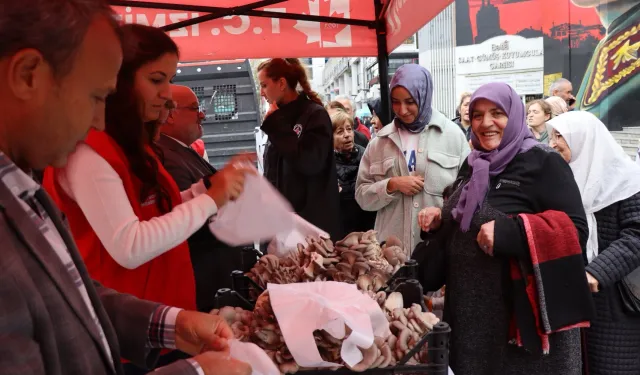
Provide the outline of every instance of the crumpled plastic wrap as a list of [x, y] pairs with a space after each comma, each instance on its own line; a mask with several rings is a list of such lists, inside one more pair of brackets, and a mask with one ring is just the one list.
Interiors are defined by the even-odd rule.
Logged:
[[383, 311], [375, 301], [360, 292], [355, 285], [328, 281], [324, 282], [289, 284], [282, 285], [268, 284], [272, 309], [278, 321], [285, 342], [299, 367], [315, 368], [324, 367], [339, 367], [340, 364], [323, 361], [314, 340], [313, 331], [323, 329], [337, 339], [343, 339], [346, 335], [346, 326], [352, 331], [343, 342], [341, 349], [341, 359], [352, 368], [364, 358], [360, 349], [366, 349], [374, 345], [374, 337], [386, 338], [390, 335], [389, 324]]

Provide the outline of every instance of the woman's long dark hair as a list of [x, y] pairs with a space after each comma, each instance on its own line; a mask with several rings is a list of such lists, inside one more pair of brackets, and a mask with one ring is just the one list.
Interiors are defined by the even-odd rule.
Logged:
[[142, 183], [140, 201], [144, 202], [152, 194], [156, 194], [156, 202], [161, 212], [165, 213], [171, 211], [172, 207], [168, 192], [159, 182], [158, 175], [159, 168], [157, 160], [145, 150], [148, 145], [157, 153], [157, 148], [152, 140], [159, 124], [155, 121], [145, 123], [141, 115], [144, 104], [136, 97], [134, 87], [135, 75], [141, 66], [156, 60], [168, 53], [179, 55], [178, 47], [166, 33], [158, 28], [134, 24], [122, 25], [123, 55], [123, 63], [118, 74], [117, 91], [107, 98], [105, 119], [106, 127], [105, 132], [116, 141], [125, 153], [133, 173]]

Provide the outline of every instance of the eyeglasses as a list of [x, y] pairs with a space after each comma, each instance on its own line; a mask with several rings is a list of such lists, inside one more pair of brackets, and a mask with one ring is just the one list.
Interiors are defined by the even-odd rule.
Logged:
[[179, 107], [175, 101], [171, 100], [167, 100], [165, 103], [165, 108], [169, 110], [174, 110], [185, 109], [194, 112], [199, 112], [201, 111], [200, 106], [192, 106], [194, 105], [188, 106], [183, 106]]
[[185, 109], [194, 112], [200, 112], [200, 107], [188, 106], [184, 106], [180, 107], [176, 107], [174, 108], [178, 110], [181, 109]]

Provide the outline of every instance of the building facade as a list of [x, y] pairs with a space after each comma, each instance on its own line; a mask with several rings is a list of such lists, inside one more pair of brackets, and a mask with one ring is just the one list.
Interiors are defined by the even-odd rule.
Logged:
[[[368, 111], [367, 102], [372, 99], [380, 96], [378, 61], [372, 57], [354, 57], [350, 58], [327, 58], [322, 73], [322, 86], [317, 88], [318, 92], [322, 93], [327, 102], [332, 100], [339, 96], [348, 96], [354, 103], [354, 109]], [[391, 78], [398, 67], [408, 63], [418, 63], [418, 44], [417, 35], [414, 35], [390, 54], [389, 65], [389, 77]], [[319, 73], [314, 72], [314, 76]]]
[[457, 99], [456, 80], [455, 47], [455, 5], [451, 4], [420, 30], [417, 35], [419, 48], [419, 63], [430, 71], [432, 75], [434, 84], [433, 106], [450, 118], [454, 118], [456, 114]]

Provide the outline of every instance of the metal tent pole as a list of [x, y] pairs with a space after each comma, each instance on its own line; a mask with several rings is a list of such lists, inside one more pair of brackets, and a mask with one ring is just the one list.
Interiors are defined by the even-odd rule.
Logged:
[[125, 6], [152, 9], [175, 10], [196, 12], [211, 13], [206, 15], [172, 24], [161, 27], [165, 31], [169, 31], [220, 18], [232, 15], [243, 15], [255, 17], [272, 18], [341, 24], [365, 27], [372, 29], [376, 28], [376, 21], [359, 19], [349, 19], [327, 16], [320, 16], [291, 13], [275, 13], [256, 9], [259, 8], [287, 1], [288, 0], [263, 0], [248, 4], [229, 8], [198, 5], [194, 5], [167, 3], [159, 3], [151, 1], [109, 0], [109, 3], [113, 6]]
[[[391, 120], [391, 112], [389, 86], [389, 56], [387, 51], [386, 24], [384, 13], [386, 8], [382, 1], [383, 0], [374, 0], [375, 4], [375, 11], [377, 18], [377, 25], [376, 29], [377, 41], [379, 78], [381, 101], [381, 105], [382, 113], [377, 115], [384, 125], [388, 124]], [[389, 3], [394, 0], [388, 0]]]

